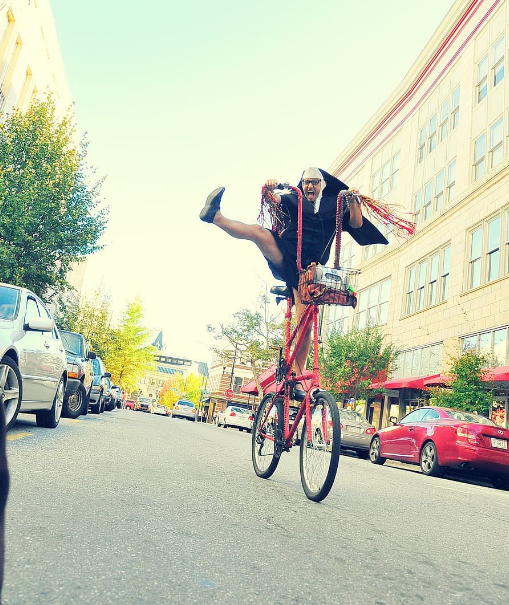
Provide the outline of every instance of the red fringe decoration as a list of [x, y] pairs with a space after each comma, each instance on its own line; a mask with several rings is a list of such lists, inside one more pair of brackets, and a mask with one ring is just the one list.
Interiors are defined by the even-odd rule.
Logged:
[[257, 220], [260, 225], [265, 226], [270, 226], [271, 230], [281, 235], [286, 228], [286, 222], [287, 218], [279, 203], [276, 202], [273, 193], [264, 186], [262, 189], [260, 213]]
[[391, 229], [395, 236], [401, 238], [406, 238], [414, 234], [416, 227], [414, 223], [396, 215], [395, 211], [396, 207], [371, 198], [362, 194], [355, 194], [365, 210], [366, 214], [369, 218], [382, 224]]

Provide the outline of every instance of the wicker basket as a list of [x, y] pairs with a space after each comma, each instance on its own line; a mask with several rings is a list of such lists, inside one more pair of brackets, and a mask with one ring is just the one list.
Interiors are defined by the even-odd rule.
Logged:
[[300, 272], [298, 289], [302, 302], [306, 304], [331, 305], [336, 305], [356, 307], [357, 301], [355, 289], [359, 271], [351, 269], [334, 269], [311, 263], [306, 270]]

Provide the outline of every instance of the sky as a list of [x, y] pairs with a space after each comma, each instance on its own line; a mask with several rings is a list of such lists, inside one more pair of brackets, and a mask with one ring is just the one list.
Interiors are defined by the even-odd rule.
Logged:
[[50, 0], [79, 132], [89, 139], [88, 160], [105, 179], [102, 191], [103, 203], [109, 207], [109, 224], [102, 241], [104, 249], [89, 258], [82, 295], [89, 296], [98, 288], [110, 298], [116, 320], [136, 296], [143, 301], [145, 325], [152, 330], [163, 330], [166, 354], [210, 363], [212, 340], [206, 325], [229, 324], [234, 313], [243, 308], [255, 310], [259, 294], [275, 283], [264, 259], [252, 242], [234, 240], [214, 226], [200, 221], [198, 216], [209, 192], [219, 186], [226, 186], [221, 208], [224, 215], [249, 223], [256, 222], [260, 206], [260, 190], [268, 177], [297, 184], [303, 169], [313, 164], [326, 170], [399, 85], [451, 7], [454, 0], [429, 0], [425, 3], [400, 0], [316, 0], [312, 3], [295, 0], [143, 0], [88, 0], [84, 2]]

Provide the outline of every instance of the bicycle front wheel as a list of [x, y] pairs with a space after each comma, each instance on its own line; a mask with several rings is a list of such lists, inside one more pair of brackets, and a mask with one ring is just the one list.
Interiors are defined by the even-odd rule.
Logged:
[[308, 440], [308, 433], [305, 419], [302, 430], [300, 449], [300, 470], [302, 486], [307, 497], [312, 500], [318, 502], [324, 499], [330, 491], [335, 479], [339, 462], [341, 439], [341, 433], [339, 411], [334, 397], [326, 391], [317, 391], [310, 402], [311, 420], [311, 440]]
[[275, 471], [279, 462], [281, 451], [281, 445], [283, 437], [283, 433], [282, 429], [284, 420], [283, 415], [283, 404], [280, 398], [275, 399], [273, 394], [269, 394], [265, 396], [260, 404], [252, 430], [252, 460], [255, 473], [262, 478], [269, 478]]

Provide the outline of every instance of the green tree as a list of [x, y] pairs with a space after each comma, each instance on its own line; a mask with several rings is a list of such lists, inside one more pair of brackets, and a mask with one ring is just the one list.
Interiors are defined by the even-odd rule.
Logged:
[[393, 344], [384, 344], [385, 337], [378, 326], [370, 326], [362, 330], [353, 330], [345, 335], [336, 330], [332, 331], [328, 338], [327, 343], [321, 356], [321, 366], [320, 371], [326, 387], [337, 397], [352, 397], [356, 399], [365, 399], [378, 391], [368, 388], [371, 383], [383, 380], [392, 373], [399, 351]]
[[209, 331], [223, 345], [211, 348], [216, 356], [224, 363], [233, 363], [233, 354], [238, 360], [240, 357], [250, 365], [259, 393], [263, 393], [259, 381], [259, 376], [275, 357], [275, 349], [283, 345], [284, 339], [284, 320], [280, 320], [280, 314], [274, 314], [270, 307], [270, 300], [266, 293], [261, 293], [258, 298], [256, 311], [245, 308], [233, 314], [234, 321], [227, 325], [220, 323], [218, 327], [208, 326]]
[[133, 302], [128, 303], [118, 328], [112, 331], [112, 338], [105, 351], [104, 356], [105, 365], [112, 376], [112, 382], [128, 392], [133, 391], [138, 385], [139, 381], [147, 372], [155, 367], [156, 363], [155, 358], [158, 352], [157, 348], [149, 344], [149, 330], [142, 325], [143, 319], [143, 307], [140, 299], [136, 298]]
[[82, 141], [80, 145], [75, 145], [75, 128], [70, 110], [62, 120], [57, 117], [51, 96], [47, 101], [34, 101], [27, 112], [16, 111], [0, 124], [0, 281], [28, 287], [42, 296], [48, 297], [68, 287], [66, 279], [73, 263], [79, 262], [102, 247], [97, 243], [107, 224], [107, 211], [99, 208], [102, 179], [90, 185], [90, 168], [85, 163], [88, 142]]
[[203, 402], [201, 402], [201, 388], [203, 379], [201, 376], [191, 373], [184, 377], [180, 372], [172, 376], [164, 383], [159, 396], [160, 402], [167, 407], [172, 408], [179, 399], [185, 399], [193, 402], [198, 410], [203, 407]]
[[433, 404], [450, 408], [475, 412], [487, 416], [493, 400], [493, 386], [489, 381], [483, 380], [490, 371], [486, 367], [490, 361], [487, 355], [469, 349], [456, 358], [452, 356], [449, 373], [452, 379], [446, 388], [429, 388]]
[[61, 303], [56, 318], [57, 323], [60, 328], [79, 333], [85, 337], [94, 352], [102, 358], [106, 359], [114, 338], [114, 329], [112, 325], [112, 313], [110, 303], [110, 299], [98, 290], [93, 293], [91, 298], [83, 297], [77, 305], [74, 303]]

